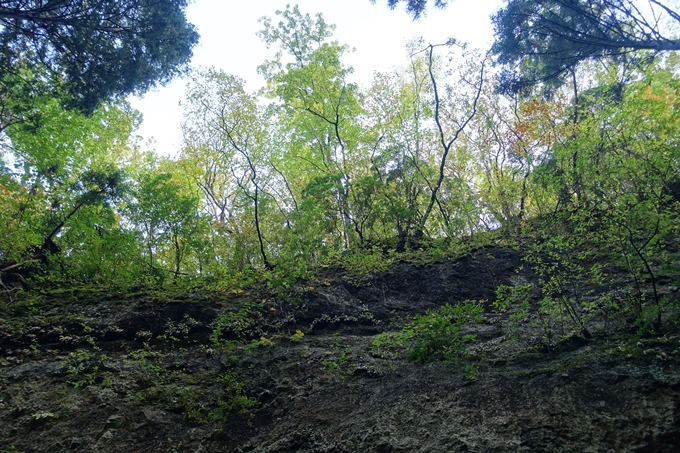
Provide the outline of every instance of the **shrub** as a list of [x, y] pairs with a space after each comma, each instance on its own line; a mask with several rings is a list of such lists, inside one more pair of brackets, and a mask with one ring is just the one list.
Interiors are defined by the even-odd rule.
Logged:
[[475, 340], [475, 335], [465, 333], [464, 328], [467, 324], [482, 322], [483, 301], [467, 301], [454, 305], [446, 304], [438, 311], [428, 310], [424, 315], [416, 315], [397, 333], [383, 333], [374, 340], [373, 347], [379, 352], [386, 349], [392, 349], [405, 348], [411, 357], [418, 362], [427, 362], [439, 358], [448, 363], [455, 361], [463, 352], [465, 344]]

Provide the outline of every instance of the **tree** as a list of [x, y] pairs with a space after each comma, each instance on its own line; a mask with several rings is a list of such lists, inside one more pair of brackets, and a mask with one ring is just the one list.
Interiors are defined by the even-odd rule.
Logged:
[[464, 137], [467, 146], [472, 150], [477, 168], [475, 182], [479, 195], [479, 202], [484, 212], [480, 218], [487, 228], [494, 229], [500, 225], [515, 228], [526, 218], [543, 215], [554, 211], [556, 202], [553, 191], [544, 189], [534, 176], [534, 169], [551, 156], [551, 151], [559, 138], [567, 136], [572, 127], [572, 122], [562, 120], [568, 117], [570, 104], [557, 95], [551, 100], [519, 97], [509, 98], [497, 92], [494, 87], [497, 82], [497, 73], [487, 79], [479, 104], [479, 114], [474, 118], [470, 128], [472, 132]]
[[143, 92], [159, 83], [163, 85], [186, 70], [199, 36], [193, 25], [187, 22], [184, 11], [190, 0], [53, 0], [39, 1], [17, 0], [0, 0], [0, 102], [4, 106], [15, 94], [15, 88], [20, 81], [35, 81], [53, 93], [57, 93], [67, 107], [74, 107], [90, 114], [102, 100], [117, 99], [134, 92]]
[[[188, 162], [193, 162], [193, 175], [205, 197], [209, 210], [219, 214], [214, 220], [223, 224], [233, 216], [238, 209], [249, 210], [247, 206], [238, 206], [235, 186], [253, 206], [253, 217], [260, 254], [265, 268], [273, 268], [267, 253], [261, 217], [263, 200], [266, 196], [267, 183], [266, 172], [261, 162], [266, 162], [266, 148], [267, 136], [265, 120], [254, 96], [246, 93], [243, 80], [213, 69], [196, 71], [187, 91], [185, 121], [183, 126], [185, 135], [185, 155]], [[217, 168], [228, 175], [215, 176]]]
[[[379, 184], [374, 196], [377, 209], [373, 214], [374, 234], [382, 242], [396, 235], [397, 241], [396, 250], [403, 251], [413, 239], [422, 214], [421, 208], [430, 189], [427, 182], [434, 177], [434, 167], [427, 158], [430, 154], [428, 126], [433, 116], [429, 104], [429, 78], [424, 57], [415, 56], [410, 59], [409, 66], [393, 73], [376, 73], [372, 85], [367, 93], [364, 105], [366, 112], [364, 122], [366, 130], [373, 134], [373, 151], [370, 163]], [[422, 43], [419, 39], [412, 47], [422, 48]]]
[[[346, 81], [353, 69], [344, 65], [341, 59], [350, 48], [335, 41], [327, 42], [335, 26], [325, 22], [320, 13], [315, 20], [308, 14], [302, 14], [296, 6], [276, 13], [282, 19], [275, 27], [269, 18], [260, 19], [265, 28], [258, 33], [267, 46], [278, 45], [281, 49], [274, 60], [267, 61], [258, 68], [268, 83], [267, 95], [280, 101], [279, 108], [280, 127], [292, 131], [288, 161], [298, 160], [297, 165], [309, 168], [303, 182], [310, 185], [306, 193], [322, 202], [329, 220], [339, 217], [336, 228], [345, 246], [349, 246], [353, 239], [353, 230], [362, 241], [362, 214], [354, 211], [354, 197], [353, 184], [356, 173], [351, 170], [367, 168], [361, 163], [360, 140], [361, 129], [356, 121], [361, 109], [358, 85]], [[284, 63], [284, 50], [287, 54], [288, 63]]]
[[40, 203], [44, 201], [37, 194], [22, 186], [16, 181], [8, 177], [1, 177], [0, 185], [0, 217], [2, 221], [0, 225], [0, 279], [3, 272], [8, 272], [21, 266], [24, 261], [32, 259], [26, 257], [26, 251], [39, 246], [45, 240], [41, 231], [42, 221], [42, 215]]
[[680, 14], [669, 6], [657, 0], [650, 0], [645, 6], [634, 0], [509, 0], [507, 5], [493, 16], [495, 31], [495, 42], [492, 49], [499, 63], [508, 66], [501, 82], [501, 88], [507, 92], [517, 92], [534, 84], [544, 82], [554, 86], [560, 85], [579, 63], [587, 60], [608, 57], [615, 57], [642, 50], [649, 50], [653, 52], [680, 50], [680, 40], [667, 33], [670, 27], [680, 25]]
[[195, 189], [182, 178], [180, 169], [175, 161], [156, 159], [152, 156], [148, 156], [145, 162], [138, 163], [137, 185], [131, 191], [126, 211], [134, 226], [139, 228], [146, 250], [149, 273], [157, 278], [159, 282], [163, 282], [166, 273], [171, 272], [175, 281], [182, 272], [182, 266], [195, 241], [193, 236], [198, 234], [201, 224], [200, 201]]
[[[393, 10], [400, 3], [404, 2], [407, 4], [406, 8], [407, 12], [411, 14], [416, 19], [420, 18], [424, 14], [428, 1], [426, 0], [388, 0], [388, 7]], [[434, 0], [434, 6], [441, 9], [445, 8], [449, 2], [449, 0]], [[377, 0], [371, 0], [371, 3], [375, 4]]]
[[[677, 55], [672, 54], [631, 75], [632, 81], [621, 89], [619, 68], [611, 67], [604, 71], [589, 74], [597, 85], [581, 93], [579, 122], [566, 128], [556, 127], [557, 136], [542, 162], [535, 167], [531, 179], [553, 193], [555, 209], [524, 225], [528, 246], [527, 260], [541, 277], [542, 293], [541, 310], [564, 327], [584, 329], [595, 314], [603, 315], [606, 322], [624, 326], [634, 318], [642, 330], [661, 323], [663, 311], [673, 308], [673, 302], [660, 291], [659, 275], [677, 279], [677, 253], [671, 245], [677, 236], [679, 207], [670, 190], [679, 173], [677, 141], [678, 106]], [[603, 294], [602, 290], [582, 292], [580, 284], [585, 277], [595, 284], [609, 286], [610, 294]]]
[[[8, 175], [0, 181], [4, 195], [0, 201], [1, 234], [11, 241], [0, 241], [0, 271], [6, 271], [8, 266], [19, 272], [22, 265], [38, 261], [47, 262], [50, 255], [73, 255], [72, 246], [64, 237], [74, 223], [87, 224], [92, 228], [95, 224], [111, 226], [112, 209], [124, 188], [125, 176], [120, 164], [129, 149], [129, 137], [139, 120], [138, 114], [124, 100], [113, 106], [101, 106], [89, 118], [80, 113], [63, 109], [55, 99], [44, 101], [37, 109], [42, 117], [42, 127], [36, 129], [26, 123], [17, 124], [7, 131], [6, 147], [2, 151], [10, 151], [18, 173]], [[84, 211], [88, 211], [87, 223], [79, 219]]]
[[[467, 111], [461, 114], [456, 114], [455, 109], [447, 108], [445, 101], [441, 98], [433, 69], [433, 54], [435, 45], [430, 44], [427, 48], [428, 54], [428, 70], [434, 94], [434, 120], [436, 124], [437, 133], [442, 150], [439, 166], [439, 172], [436, 183], [431, 186], [431, 196], [417, 232], [418, 237], [423, 235], [428, 219], [436, 202], [440, 208], [445, 223], [448, 224], [448, 217], [441, 206], [441, 201], [438, 194], [444, 182], [446, 175], [447, 160], [454, 144], [474, 117], [477, 111], [477, 104], [481, 95], [484, 81], [485, 59], [481, 62], [478, 80], [463, 76], [461, 85], [467, 85], [472, 88], [471, 105], [466, 105]], [[444, 116], [448, 116], [453, 128], [446, 129], [444, 123]], [[453, 98], [449, 89], [449, 98]], [[460, 175], [454, 175], [460, 180]]]

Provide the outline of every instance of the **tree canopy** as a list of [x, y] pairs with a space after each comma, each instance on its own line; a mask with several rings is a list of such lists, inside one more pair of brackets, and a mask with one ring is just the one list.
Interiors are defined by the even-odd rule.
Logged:
[[[647, 59], [657, 53], [680, 50], [680, 40], [673, 32], [680, 23], [680, 15], [675, 4], [662, 0], [651, 0], [645, 5], [633, 0], [507, 0], [506, 5], [492, 16], [495, 32], [495, 40], [492, 50], [498, 64], [505, 68], [498, 84], [499, 89], [509, 93], [514, 93], [541, 83], [549, 90], [563, 83], [566, 76], [572, 74], [578, 64], [591, 59], [621, 57], [643, 50], [652, 52], [637, 59]], [[388, 7], [392, 9], [401, 3], [406, 3], [406, 9], [416, 20], [424, 14], [428, 6], [428, 0], [387, 0]], [[434, 0], [434, 8], [445, 8], [450, 1]]]
[[114, 100], [135, 92], [142, 92], [158, 84], [165, 84], [174, 77], [186, 72], [193, 48], [198, 43], [198, 34], [194, 26], [187, 22], [184, 11], [189, 0], [51, 0], [36, 2], [24, 0], [1, 0], [0, 5], [0, 97], [4, 107], [18, 109], [10, 100], [19, 96], [32, 97], [41, 92], [59, 96], [67, 107], [74, 107], [91, 114], [102, 100]]
[[499, 63], [508, 67], [501, 83], [503, 89], [515, 92], [533, 84], [543, 82], [557, 86], [566, 74], [579, 63], [590, 59], [620, 56], [640, 50], [649, 50], [653, 52], [680, 50], [680, 40], [670, 33], [670, 27], [680, 25], [680, 16], [670, 4], [655, 0], [643, 5], [633, 0], [509, 0], [506, 5], [493, 16], [495, 31], [495, 41], [493, 49]]
[[[388, 7], [392, 9], [396, 8], [400, 3], [406, 3], [406, 10], [416, 19], [420, 18], [424, 14], [428, 4], [428, 0], [387, 0]], [[434, 0], [434, 7], [439, 8], [445, 8], [449, 2], [449, 0]], [[371, 0], [371, 3], [376, 3], [376, 0]]]

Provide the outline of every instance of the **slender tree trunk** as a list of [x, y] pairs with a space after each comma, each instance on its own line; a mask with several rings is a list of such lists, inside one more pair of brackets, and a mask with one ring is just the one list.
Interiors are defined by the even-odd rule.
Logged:
[[485, 70], [485, 61], [483, 61], [481, 66], [479, 83], [473, 103], [472, 111], [462, 124], [456, 131], [453, 137], [447, 141], [440, 117], [441, 102], [439, 96], [437, 84], [433, 70], [433, 53], [434, 45], [429, 45], [429, 57], [428, 70], [433, 88], [435, 101], [435, 113], [434, 117], [443, 151], [439, 167], [439, 173], [437, 183], [432, 187], [430, 199], [417, 231], [416, 232], [416, 238], [421, 239], [424, 233], [427, 221], [435, 205], [438, 201], [437, 194], [444, 180], [446, 163], [451, 148], [465, 128], [475, 115], [477, 110], [477, 105], [482, 92], [484, 72]]

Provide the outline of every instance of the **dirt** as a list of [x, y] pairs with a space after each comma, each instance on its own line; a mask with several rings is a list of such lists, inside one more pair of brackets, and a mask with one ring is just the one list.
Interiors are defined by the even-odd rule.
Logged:
[[[637, 338], [629, 332], [601, 334], [588, 339], [575, 336], [547, 349], [538, 349], [529, 341], [512, 341], [489, 308], [496, 287], [536, 280], [524, 267], [518, 252], [488, 247], [456, 261], [418, 265], [403, 263], [378, 276], [352, 279], [333, 269], [300, 287], [294, 305], [266, 289], [237, 292], [192, 291], [165, 298], [162, 293], [117, 294], [101, 290], [81, 294], [76, 291], [29, 306], [9, 307], [0, 313], [0, 452], [267, 452], [680, 452], [680, 343], [672, 329], [649, 338]], [[468, 328], [477, 337], [465, 357], [454, 363], [417, 363], [406, 354], [386, 354], [371, 347], [380, 332], [396, 330], [405, 317], [469, 299], [486, 301], [485, 322]]]

